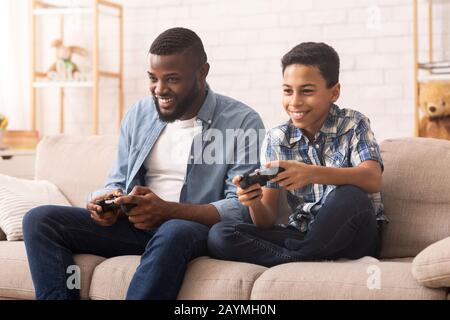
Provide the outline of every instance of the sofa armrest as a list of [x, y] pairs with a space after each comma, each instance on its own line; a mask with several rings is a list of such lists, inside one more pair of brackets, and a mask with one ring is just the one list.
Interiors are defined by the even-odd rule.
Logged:
[[449, 237], [434, 243], [426, 248], [417, 255], [413, 261], [412, 270], [413, 277], [421, 284], [427, 287], [431, 288], [450, 287], [450, 237]]

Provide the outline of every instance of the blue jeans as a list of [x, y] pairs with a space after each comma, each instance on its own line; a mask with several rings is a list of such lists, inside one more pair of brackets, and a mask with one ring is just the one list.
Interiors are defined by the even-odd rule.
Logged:
[[378, 256], [380, 237], [372, 203], [365, 192], [355, 186], [345, 185], [338, 187], [329, 194], [324, 204], [317, 213], [309, 231], [303, 233], [291, 226], [274, 226], [268, 229], [259, 228], [252, 224], [236, 224], [221, 222], [211, 228], [208, 238], [208, 248], [211, 256], [220, 259], [253, 263], [269, 267], [284, 263], [299, 261], [335, 260], [341, 258], [356, 259], [366, 256]]
[[187, 266], [191, 259], [207, 254], [207, 236], [209, 228], [204, 225], [191, 221], [174, 219], [163, 223], [160, 227], [148, 231], [138, 230], [126, 219], [117, 221], [112, 227], [103, 227], [98, 225], [90, 218], [90, 214], [86, 209], [60, 206], [42, 206], [32, 210], [25, 215], [23, 222], [23, 231], [26, 250], [37, 299], [80, 299], [79, 289], [69, 289], [66, 283], [71, 274], [67, 272], [69, 266], [74, 265], [73, 254], [82, 253], [102, 256], [106, 258], [123, 255], [142, 255], [139, 265], [131, 281], [126, 298], [134, 300], [141, 299], [175, 299], [181, 286]]

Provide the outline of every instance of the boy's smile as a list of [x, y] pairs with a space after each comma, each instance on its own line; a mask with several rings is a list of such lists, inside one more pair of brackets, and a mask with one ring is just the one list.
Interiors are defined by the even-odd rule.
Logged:
[[339, 98], [340, 88], [339, 82], [331, 88], [327, 88], [327, 83], [317, 67], [298, 64], [293, 64], [286, 67], [283, 74], [283, 106], [291, 119], [294, 126], [301, 128], [309, 139], [313, 140], [316, 133], [322, 126], [328, 115], [331, 104]]

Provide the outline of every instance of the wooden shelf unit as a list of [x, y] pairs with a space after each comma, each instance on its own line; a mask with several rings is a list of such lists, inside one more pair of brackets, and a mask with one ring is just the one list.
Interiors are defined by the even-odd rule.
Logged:
[[[123, 9], [121, 5], [105, 0], [90, 0], [90, 7], [62, 7], [36, 0], [30, 0], [30, 8], [31, 74], [31, 130], [37, 130], [36, 117], [37, 112], [36, 90], [42, 88], [56, 87], [60, 88], [59, 99], [59, 132], [64, 134], [64, 88], [87, 88], [92, 90], [92, 134], [99, 134], [99, 106], [100, 78], [104, 77], [117, 79], [118, 95], [118, 103], [117, 118], [119, 127], [123, 116], [124, 105], [123, 98], [123, 48], [124, 44], [123, 39]], [[45, 73], [36, 69], [37, 59], [36, 60], [37, 44], [36, 38], [37, 30], [37, 18], [52, 15], [58, 15], [60, 20], [59, 27], [60, 39], [64, 42], [64, 16], [74, 14], [86, 14], [92, 16], [93, 33], [92, 50], [92, 81], [75, 81], [71, 82], [45, 81], [38, 81], [38, 79], [44, 77]], [[105, 7], [114, 11], [119, 23], [119, 52], [118, 71], [115, 72], [99, 69], [99, 59], [100, 55], [99, 44], [99, 20], [101, 12], [100, 7]]]
[[[413, 48], [414, 78], [414, 96], [415, 118], [415, 136], [419, 136], [419, 86], [421, 82], [436, 80], [450, 80], [450, 72], [445, 72], [435, 73], [432, 68], [426, 69], [420, 66], [424, 63], [419, 62], [419, 37], [418, 0], [413, 0]], [[427, 0], [427, 22], [428, 54], [428, 59], [427, 64], [431, 64], [435, 63], [433, 53], [433, 0]]]

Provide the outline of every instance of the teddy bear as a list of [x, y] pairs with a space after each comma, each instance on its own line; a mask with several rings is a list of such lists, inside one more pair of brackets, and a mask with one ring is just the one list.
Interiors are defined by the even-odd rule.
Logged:
[[442, 139], [450, 139], [450, 81], [439, 81], [435, 80], [422, 83], [419, 86], [419, 108], [420, 112], [419, 131], [419, 136], [424, 137], [428, 137]]
[[51, 80], [75, 80], [80, 73], [78, 66], [72, 61], [73, 54], [78, 54], [81, 56], [87, 56], [87, 51], [79, 46], [67, 46], [59, 39], [53, 41], [51, 47], [55, 49], [56, 56], [56, 60], [48, 70], [47, 73], [47, 77]]

